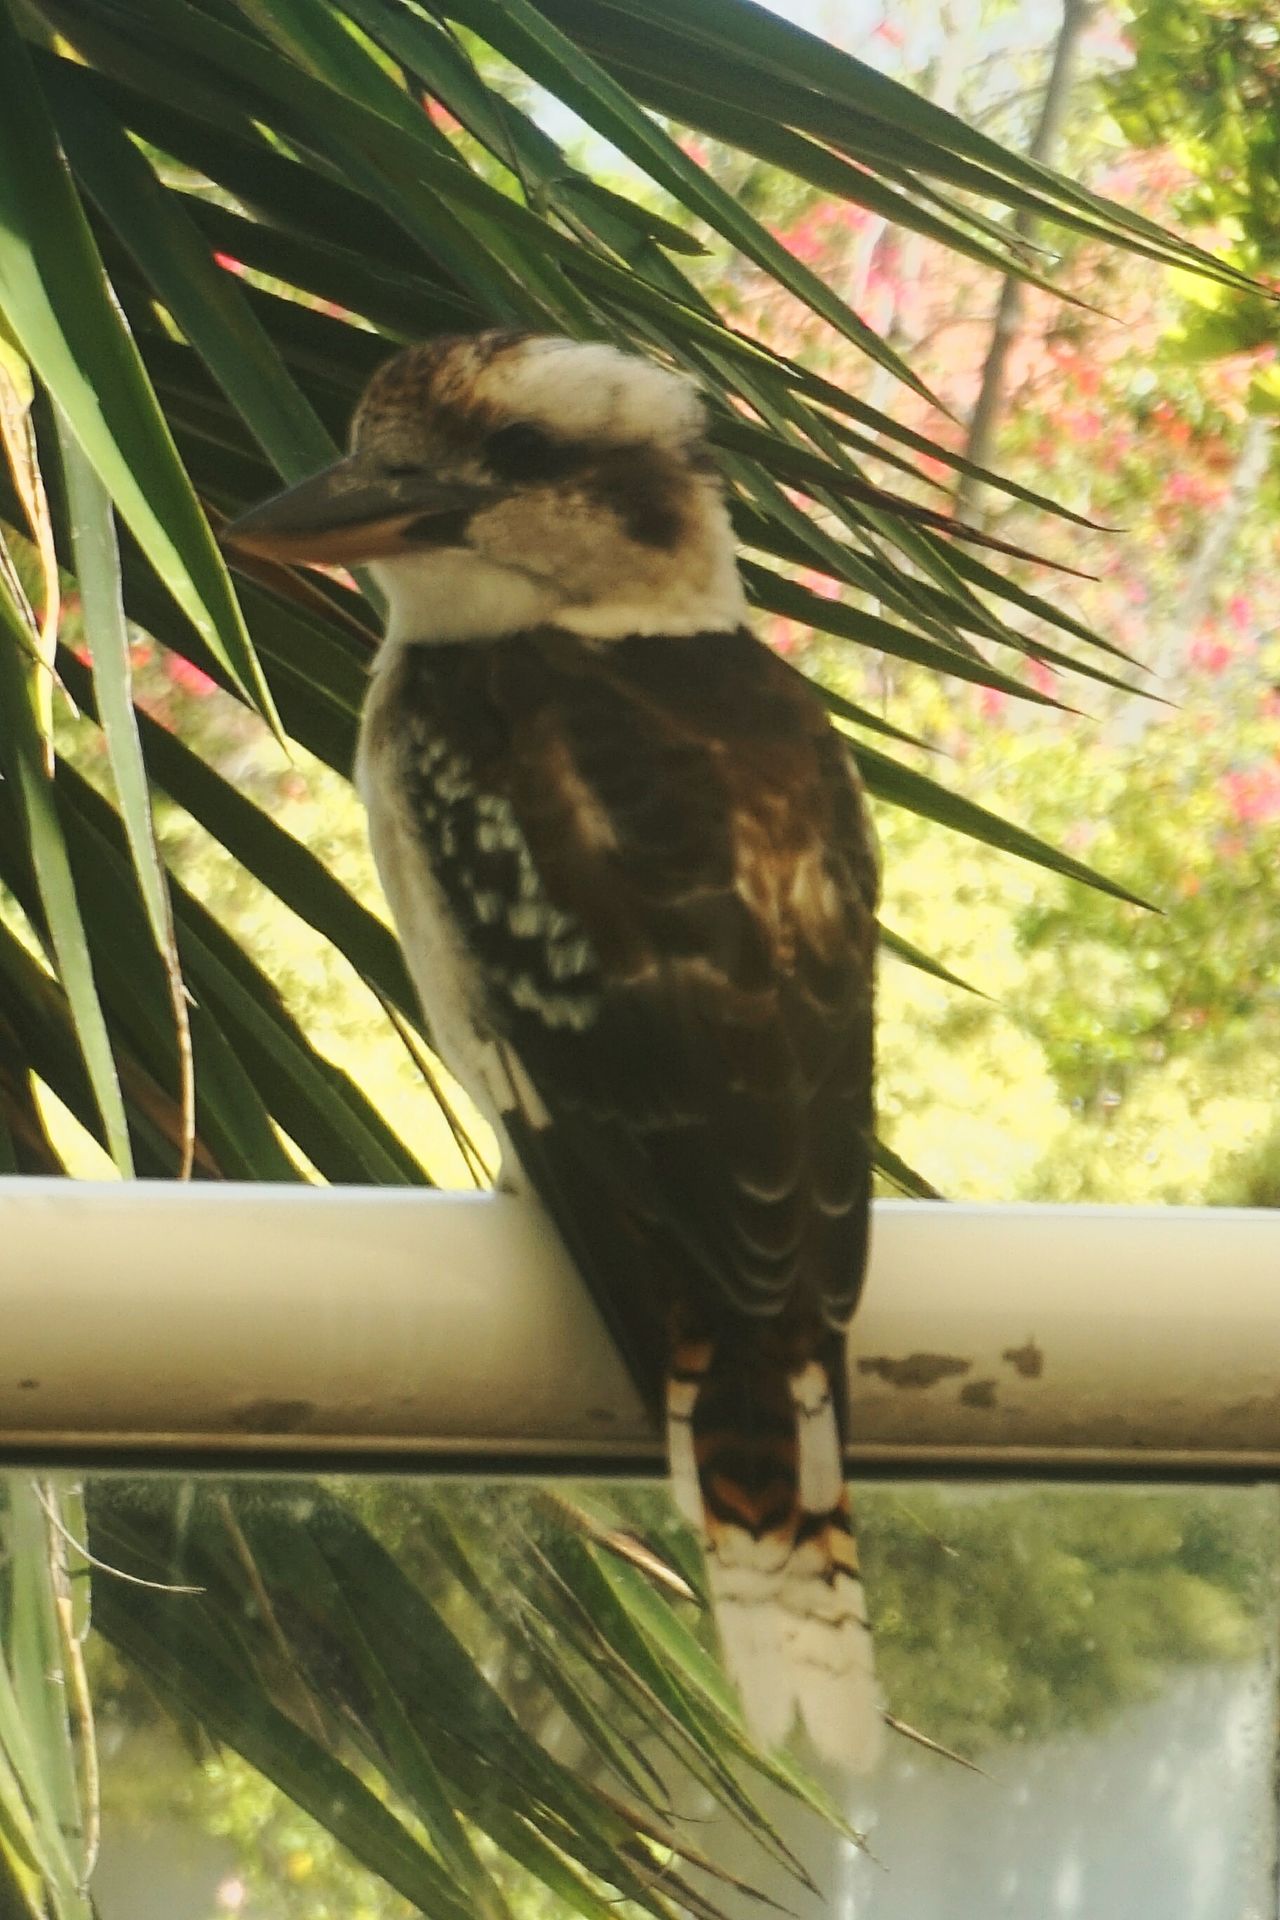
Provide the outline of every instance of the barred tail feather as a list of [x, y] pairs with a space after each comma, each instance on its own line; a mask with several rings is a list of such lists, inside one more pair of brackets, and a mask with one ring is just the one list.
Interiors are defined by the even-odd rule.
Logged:
[[861, 1773], [874, 1766], [883, 1739], [883, 1717], [843, 1468], [838, 1419], [828, 1371], [816, 1360], [783, 1377], [787, 1399], [760, 1366], [739, 1354], [721, 1360], [711, 1342], [688, 1342], [676, 1352], [668, 1389], [668, 1424], [673, 1490], [679, 1508], [703, 1533], [710, 1587], [727, 1669], [738, 1687], [749, 1726], [762, 1746], [784, 1742], [798, 1715], [821, 1754]]

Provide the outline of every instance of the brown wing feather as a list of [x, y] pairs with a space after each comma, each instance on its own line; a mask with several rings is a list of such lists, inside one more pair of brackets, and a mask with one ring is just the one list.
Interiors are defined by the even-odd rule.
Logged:
[[491, 969], [492, 1012], [556, 1123], [585, 1123], [598, 1147], [590, 1156], [600, 1183], [669, 1237], [731, 1306], [756, 1317], [801, 1304], [837, 1325], [853, 1310], [864, 1262], [871, 1118], [871, 981], [876, 873], [848, 756], [811, 688], [746, 633], [635, 639], [596, 649], [550, 632], [484, 648], [467, 666], [471, 752], [480, 786], [507, 799], [548, 900], [581, 929], [594, 960], [592, 1019], [578, 1027], [546, 1018], [533, 982], [513, 991], [511, 965]]

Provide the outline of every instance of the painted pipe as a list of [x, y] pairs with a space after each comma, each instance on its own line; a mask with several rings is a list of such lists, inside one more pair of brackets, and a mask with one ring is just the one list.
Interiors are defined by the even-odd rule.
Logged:
[[[520, 1198], [410, 1190], [0, 1179], [0, 1453], [13, 1460], [353, 1464], [508, 1470], [657, 1470], [661, 1446], [586, 1294], [538, 1209]], [[887, 1204], [877, 1205], [871, 1271], [849, 1355], [855, 1466], [907, 1473], [937, 1470], [1259, 1472], [1280, 1468], [1280, 1214], [1239, 1210]]]

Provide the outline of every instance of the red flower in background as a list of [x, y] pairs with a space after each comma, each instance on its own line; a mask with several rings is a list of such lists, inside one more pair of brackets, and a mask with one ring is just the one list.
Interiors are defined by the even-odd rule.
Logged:
[[440, 132], [451, 134], [462, 131], [462, 124], [446, 107], [430, 96], [424, 96], [423, 105], [428, 117]]
[[217, 682], [194, 663], [179, 655], [168, 655], [164, 664], [164, 670], [171, 683], [183, 691], [197, 698], [206, 698], [217, 689]]
[[1271, 762], [1244, 769], [1234, 770], [1223, 776], [1220, 786], [1234, 817], [1243, 824], [1261, 824], [1280, 818], [1280, 768]]
[[1214, 677], [1218, 677], [1225, 672], [1235, 657], [1234, 650], [1228, 642], [1215, 637], [1211, 630], [1196, 637], [1188, 648], [1188, 659], [1193, 666]]
[[800, 581], [807, 589], [817, 596], [829, 600], [839, 600], [842, 591], [840, 583], [827, 574], [811, 569], [803, 569], [800, 575]]

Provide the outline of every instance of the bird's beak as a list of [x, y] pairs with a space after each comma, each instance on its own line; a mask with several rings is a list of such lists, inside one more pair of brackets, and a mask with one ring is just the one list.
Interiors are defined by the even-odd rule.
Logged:
[[223, 545], [286, 563], [348, 566], [433, 545], [453, 545], [462, 539], [471, 514], [501, 497], [498, 488], [435, 480], [430, 474], [389, 475], [355, 453], [252, 508], [227, 525], [219, 536]]

